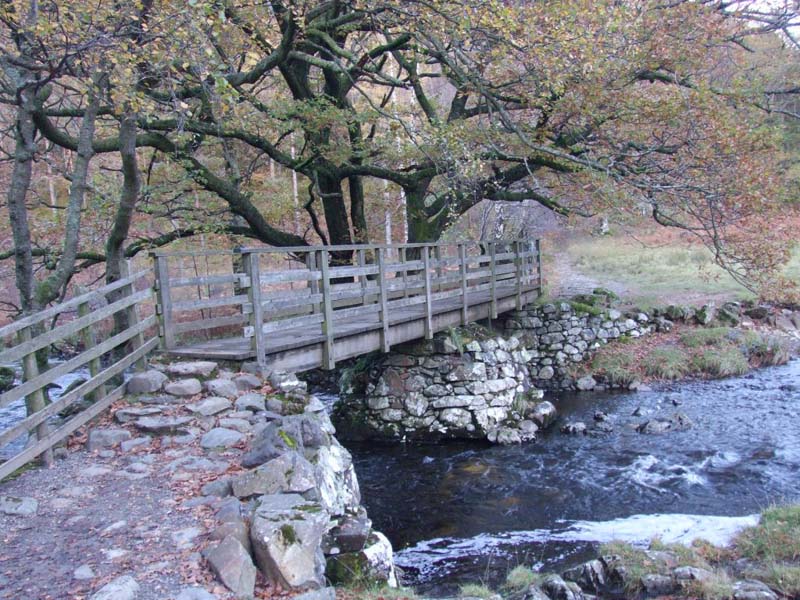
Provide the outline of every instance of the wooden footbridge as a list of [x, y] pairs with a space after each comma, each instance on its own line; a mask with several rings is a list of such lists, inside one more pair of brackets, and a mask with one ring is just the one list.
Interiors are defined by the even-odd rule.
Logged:
[[[154, 267], [134, 272], [129, 265], [121, 281], [76, 296], [66, 302], [0, 327], [0, 365], [18, 365], [23, 373], [14, 387], [0, 394], [0, 457], [9, 459], [0, 464], [0, 480], [39, 455], [51, 461], [52, 448], [124, 396], [124, 374], [133, 368], [146, 369], [146, 355], [157, 350], [176, 356], [235, 361], [256, 361], [263, 371], [333, 369], [336, 362], [378, 350], [386, 352], [396, 344], [429, 337], [449, 327], [489, 318], [523, 306], [538, 297], [542, 286], [541, 256], [538, 239], [450, 243], [279, 248], [243, 248], [232, 251], [153, 252]], [[76, 349], [63, 361], [41, 361], [44, 350], [65, 345]], [[69, 374], [83, 377], [76, 385], [52, 394], [51, 388]], [[28, 414], [3, 427], [2, 423], [11, 409]], [[31, 442], [19, 445], [31, 433]]]
[[[267, 371], [282, 370], [299, 371], [320, 367], [332, 370], [336, 362], [378, 350], [387, 352], [393, 345], [430, 336], [451, 326], [497, 316], [506, 311], [520, 307], [536, 298], [542, 285], [538, 242], [520, 241], [501, 243], [421, 244], [242, 249], [231, 255], [232, 264], [242, 264], [228, 273], [189, 277], [177, 276], [175, 267], [184, 259], [196, 260], [196, 253], [156, 253], [156, 290], [164, 349], [177, 356], [241, 361], [253, 359]], [[236, 325], [243, 326], [243, 335], [222, 338], [214, 336], [198, 341], [198, 332]], [[203, 310], [230, 308], [234, 314], [207, 317]], [[193, 292], [199, 287], [211, 291], [199, 299]], [[185, 300], [180, 291], [190, 288], [194, 289]]]

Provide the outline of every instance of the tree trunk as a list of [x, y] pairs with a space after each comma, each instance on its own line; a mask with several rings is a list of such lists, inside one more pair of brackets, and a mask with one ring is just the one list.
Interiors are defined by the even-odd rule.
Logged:
[[89, 93], [89, 101], [85, 111], [79, 134], [77, 153], [74, 164], [65, 221], [65, 236], [62, 251], [54, 273], [36, 285], [34, 302], [37, 310], [43, 308], [50, 302], [57, 299], [73, 275], [80, 237], [81, 217], [87, 186], [89, 164], [94, 155], [93, 144], [96, 118], [100, 102], [99, 94], [92, 88]]
[[36, 151], [35, 136], [35, 127], [32, 116], [35, 108], [35, 92], [32, 86], [20, 89], [15, 126], [15, 140], [14, 165], [8, 191], [7, 200], [14, 245], [14, 251], [16, 286], [19, 292], [21, 309], [25, 313], [33, 311], [33, 286], [34, 282], [31, 238], [25, 201], [30, 186], [33, 160]]
[[[112, 228], [106, 243], [106, 283], [110, 284], [121, 279], [123, 271], [122, 264], [125, 259], [124, 252], [124, 244], [128, 236], [140, 190], [141, 185], [136, 153], [136, 135], [137, 131], [135, 115], [126, 114], [121, 121], [119, 130], [120, 142], [120, 154], [122, 165], [123, 180], [119, 203]], [[120, 311], [114, 315], [115, 329], [118, 333], [125, 330], [130, 326], [127, 311]], [[108, 302], [112, 303], [121, 298], [123, 293], [123, 289], [119, 289], [108, 294]]]

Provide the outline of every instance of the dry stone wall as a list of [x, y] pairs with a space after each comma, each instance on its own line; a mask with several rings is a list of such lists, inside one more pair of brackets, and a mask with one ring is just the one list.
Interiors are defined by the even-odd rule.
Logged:
[[532, 306], [509, 314], [505, 322], [505, 331], [508, 336], [519, 337], [531, 357], [527, 364], [531, 379], [531, 384], [542, 390], [566, 390], [584, 387], [570, 374], [572, 365], [588, 360], [600, 346], [625, 336], [636, 338], [646, 335], [657, 329], [668, 329], [670, 322], [662, 318], [654, 320], [642, 312], [624, 314], [618, 310], [609, 309], [594, 315], [576, 310], [569, 302]]
[[639, 337], [668, 324], [655, 321], [644, 313], [624, 314], [612, 308], [594, 315], [577, 311], [568, 302], [530, 307], [510, 313], [503, 324], [503, 336], [478, 327], [437, 334], [431, 341], [401, 346], [386, 355], [379, 356], [360, 376], [346, 378], [341, 402], [333, 416], [340, 434], [351, 439], [373, 439], [434, 441], [447, 438], [486, 439], [494, 443], [516, 443], [535, 440], [537, 432], [555, 419], [555, 409], [551, 403], [541, 401], [543, 390], [591, 389], [598, 383], [574, 379], [571, 367], [590, 358], [601, 345], [624, 336]]

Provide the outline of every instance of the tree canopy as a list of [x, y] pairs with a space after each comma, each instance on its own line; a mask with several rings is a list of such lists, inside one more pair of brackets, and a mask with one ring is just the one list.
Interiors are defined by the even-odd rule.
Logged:
[[[121, 256], [203, 231], [242, 235], [275, 245], [366, 242], [379, 236], [370, 223], [368, 206], [383, 185], [404, 194], [409, 242], [433, 241], [477, 203], [535, 201], [562, 215], [647, 211], [659, 224], [689, 231], [713, 249], [718, 261], [749, 286], [764, 285], [787, 254], [791, 237], [777, 218], [794, 211], [798, 77], [796, 3], [608, 1], [395, 0], [365, 1], [142, 0], [88, 5], [72, 0], [8, 0], [0, 7], [2, 96], [14, 143], [8, 197], [18, 281], [26, 308], [55, 299], [77, 266], [107, 261], [113, 279]], [[27, 214], [35, 170], [43, 165], [61, 168], [70, 189], [65, 232], [56, 251], [37, 248]], [[87, 194], [106, 198], [106, 226], [96, 239], [78, 236]], [[264, 176], [269, 168], [300, 176], [301, 227], [285, 217], [292, 209], [286, 193]], [[48, 255], [51, 275], [35, 284], [32, 264]], [[159, 225], [135, 230], [142, 215], [160, 218]]]

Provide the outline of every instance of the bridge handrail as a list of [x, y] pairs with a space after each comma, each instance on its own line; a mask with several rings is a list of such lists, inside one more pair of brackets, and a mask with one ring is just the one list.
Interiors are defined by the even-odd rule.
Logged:
[[[21, 383], [0, 394], [0, 409], [24, 398], [28, 415], [23, 419], [0, 431], [0, 450], [25, 433], [36, 435], [36, 441], [0, 465], [0, 480], [40, 455], [44, 455], [46, 464], [52, 462], [52, 448], [101, 413], [124, 394], [125, 384], [117, 382], [115, 389], [107, 390], [108, 384], [120, 378], [125, 370], [135, 365], [139, 369], [146, 367], [146, 356], [158, 346], [156, 314], [140, 319], [140, 308], [151, 301], [153, 294], [151, 286], [137, 292], [134, 285], [150, 272], [146, 270], [128, 276], [129, 265], [124, 262], [122, 279], [86, 293], [0, 328], [0, 333], [5, 339], [16, 333], [16, 341], [0, 352], [0, 362], [21, 360], [23, 376]], [[49, 363], [47, 370], [40, 370], [36, 353], [58, 342], [72, 339], [78, 336], [82, 347], [78, 354], [62, 362]], [[46, 402], [46, 389], [62, 376], [87, 368], [90, 374], [87, 379], [52, 402]], [[49, 419], [87, 397], [92, 403], [69, 416], [51, 432]], [[70, 311], [77, 311], [77, 317], [47, 330], [42, 322]], [[124, 330], [115, 329], [109, 334], [112, 318], [115, 326], [124, 322]], [[106, 305], [96, 308], [89, 304], [97, 300], [105, 301]]]

